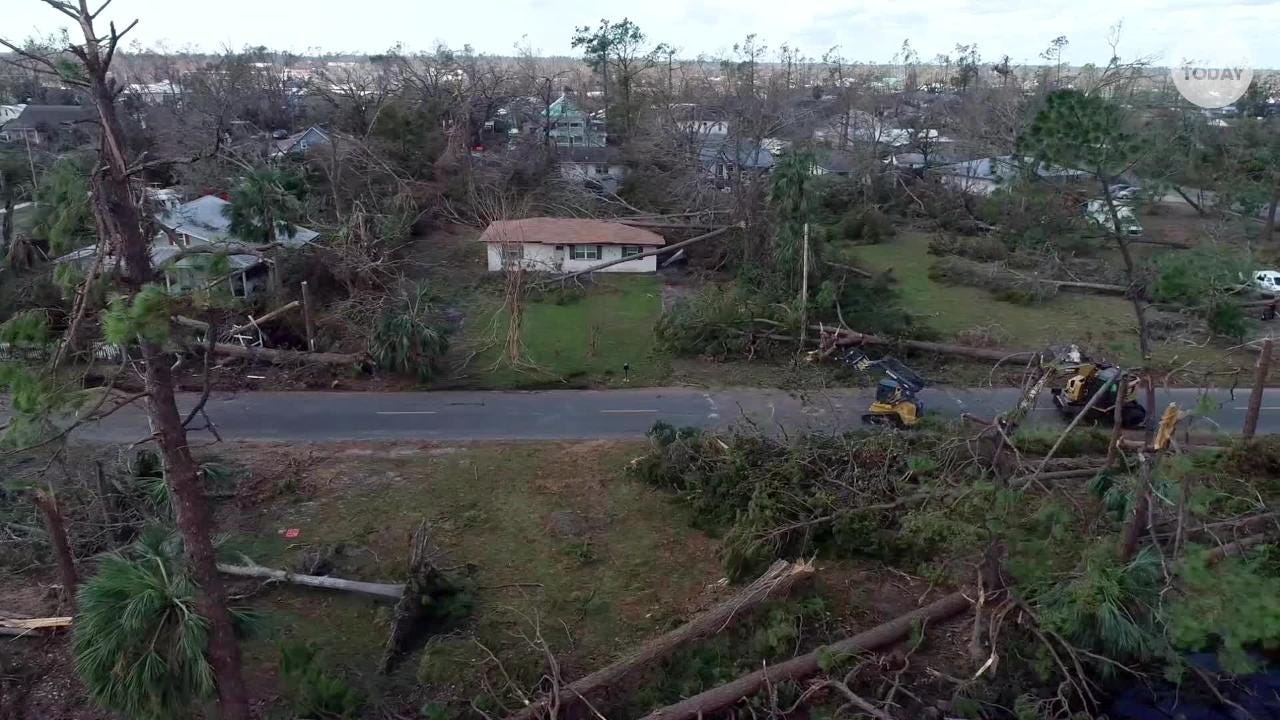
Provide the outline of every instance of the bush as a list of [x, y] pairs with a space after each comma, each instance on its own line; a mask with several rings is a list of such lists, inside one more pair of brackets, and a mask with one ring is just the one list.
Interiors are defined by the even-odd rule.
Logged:
[[378, 367], [391, 372], [414, 375], [422, 382], [429, 382], [436, 374], [449, 346], [447, 325], [436, 321], [423, 293], [419, 292], [416, 297], [408, 298], [398, 306], [383, 312], [376, 325], [370, 349], [374, 361]]
[[1241, 341], [1248, 335], [1251, 324], [1244, 310], [1239, 303], [1224, 298], [1211, 303], [1206, 312], [1206, 320], [1209, 330], [1216, 335], [1235, 341]]
[[679, 300], [661, 316], [655, 330], [657, 339], [664, 348], [678, 355], [721, 357], [742, 353], [746, 349], [747, 337], [741, 332], [752, 316], [750, 310], [736, 292], [715, 286], [708, 286], [695, 295]]
[[1010, 254], [1008, 248], [1000, 239], [987, 235], [968, 237], [963, 237], [955, 235], [937, 235], [929, 241], [929, 254], [941, 256], [954, 255], [978, 261], [996, 261], [1005, 260]]
[[280, 666], [280, 677], [294, 711], [299, 717], [316, 718], [355, 718], [364, 704], [364, 695], [343, 679], [328, 673], [319, 663], [317, 650], [308, 644], [287, 644], [281, 648]]
[[890, 238], [896, 233], [891, 221], [887, 216], [875, 207], [868, 206], [861, 208], [854, 208], [845, 213], [838, 225], [838, 236], [845, 240], [859, 244], [877, 244]]

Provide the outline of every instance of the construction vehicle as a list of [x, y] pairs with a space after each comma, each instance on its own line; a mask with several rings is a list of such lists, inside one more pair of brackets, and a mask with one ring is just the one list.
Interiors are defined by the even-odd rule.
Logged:
[[1106, 384], [1108, 388], [1089, 410], [1089, 415], [1082, 419], [1109, 422], [1114, 420], [1117, 401], [1120, 403], [1121, 423], [1124, 428], [1141, 428], [1146, 420], [1147, 410], [1137, 399], [1139, 380], [1135, 377], [1120, 378], [1121, 369], [1105, 363], [1083, 360], [1069, 369], [1070, 374], [1063, 387], [1051, 389], [1055, 406], [1066, 419], [1072, 420], [1088, 406], [1090, 399]]
[[886, 357], [872, 361], [866, 354], [855, 348], [847, 348], [837, 353], [837, 359], [841, 363], [865, 372], [878, 369], [888, 377], [877, 382], [875, 398], [861, 417], [865, 424], [888, 425], [898, 428], [911, 428], [918, 424], [925, 411], [924, 404], [916, 395], [928, 384], [924, 379], [896, 358]]

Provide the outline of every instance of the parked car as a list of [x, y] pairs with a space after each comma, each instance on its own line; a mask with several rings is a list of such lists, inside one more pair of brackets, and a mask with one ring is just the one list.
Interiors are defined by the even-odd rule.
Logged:
[[[1144, 230], [1131, 206], [1122, 204], [1116, 204], [1116, 214], [1120, 222], [1121, 231], [1127, 236], [1135, 237], [1143, 235]], [[1085, 209], [1085, 215], [1090, 221], [1107, 230], [1111, 230], [1113, 225], [1110, 213], [1104, 200], [1090, 200]]]
[[1265, 269], [1254, 271], [1252, 285], [1254, 289], [1264, 293], [1275, 295], [1280, 295], [1280, 270], [1270, 270]]
[[1129, 201], [1135, 199], [1141, 189], [1140, 187], [1122, 183], [1110, 185], [1109, 190], [1112, 198], [1116, 200]]

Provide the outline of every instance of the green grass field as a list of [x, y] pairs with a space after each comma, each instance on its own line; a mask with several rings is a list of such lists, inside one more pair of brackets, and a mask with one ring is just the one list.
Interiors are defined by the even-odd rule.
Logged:
[[958, 334], [982, 327], [997, 327], [1007, 334], [1011, 347], [1039, 347], [1053, 343], [1074, 342], [1106, 347], [1107, 353], [1136, 354], [1135, 323], [1129, 303], [1119, 298], [1080, 294], [1061, 293], [1047, 302], [1034, 305], [1021, 305], [998, 300], [982, 288], [937, 283], [929, 277], [929, 269], [936, 257], [928, 254], [929, 233], [907, 231], [885, 244], [855, 247], [852, 253], [870, 269], [880, 270], [892, 269], [905, 307], [921, 315], [926, 324], [950, 341]]
[[[501, 658], [508, 670], [532, 687], [538, 678], [523, 676], [542, 667], [517, 633], [532, 634], [535, 618], [571, 674], [582, 674], [616, 657], [620, 651], [671, 626], [705, 601], [706, 587], [722, 575], [712, 541], [689, 527], [682, 509], [671, 506], [660, 492], [623, 475], [626, 463], [644, 451], [642, 442], [594, 442], [481, 444], [465, 447], [311, 448], [301, 455], [293, 449], [229, 451], [224, 459], [251, 463], [254, 485], [268, 493], [252, 510], [237, 511], [230, 544], [264, 566], [288, 567], [311, 547], [341, 547], [332, 574], [357, 579], [398, 583], [405, 575], [410, 537], [421, 522], [428, 522], [432, 540], [441, 550], [439, 564], [467, 582], [475, 603], [472, 615], [450, 635], [433, 638], [427, 650], [414, 651], [390, 677], [374, 674], [391, 617], [391, 604], [349, 594], [280, 587], [256, 596], [253, 605], [265, 613], [265, 630], [246, 647], [254, 673], [272, 675], [280, 642], [301, 641], [317, 645], [329, 666], [357, 680], [374, 698], [465, 701], [482, 693], [475, 683], [485, 663], [477, 639]], [[289, 541], [280, 534], [285, 527], [299, 528], [299, 538]]]
[[653, 385], [662, 383], [670, 373], [669, 358], [655, 347], [654, 327], [662, 310], [661, 279], [651, 276], [605, 276], [597, 279], [584, 295], [559, 304], [550, 296], [525, 305], [522, 335], [527, 366], [512, 368], [502, 355], [507, 329], [507, 318], [492, 304], [475, 313], [461, 344], [466, 349], [480, 349], [457, 382], [470, 387], [506, 388], [567, 386], [576, 387], [620, 386], [625, 384], [623, 365], [630, 364], [630, 385]]
[[[870, 270], [892, 269], [904, 305], [949, 342], [961, 333], [984, 327], [998, 327], [1003, 334], [1002, 344], [1011, 349], [1038, 349], [1053, 344], [1078, 344], [1095, 356], [1124, 364], [1138, 364], [1137, 326], [1131, 305], [1123, 298], [1063, 292], [1043, 304], [1023, 305], [998, 300], [983, 288], [937, 283], [929, 277], [929, 269], [935, 257], [928, 254], [929, 233], [905, 230], [892, 240], [881, 244], [851, 248], [849, 252]], [[1206, 365], [1220, 365], [1223, 361], [1221, 348], [1155, 343], [1152, 350], [1157, 359], [1172, 366], [1188, 362]]]

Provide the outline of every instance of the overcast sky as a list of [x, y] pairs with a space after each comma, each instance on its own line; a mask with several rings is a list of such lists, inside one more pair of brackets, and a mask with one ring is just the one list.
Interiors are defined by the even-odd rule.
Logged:
[[[1016, 62], [1034, 62], [1052, 38], [1065, 34], [1071, 42], [1063, 59], [1071, 63], [1106, 62], [1110, 52], [1106, 43], [1109, 27], [1123, 21], [1121, 55], [1127, 57], [1151, 55], [1168, 61], [1184, 43], [1207, 37], [1206, 28], [1219, 28], [1218, 36], [1233, 36], [1226, 44], [1251, 47], [1254, 66], [1280, 68], [1280, 0], [931, 0], [924, 2], [849, 0], [654, 0], [590, 3], [579, 0], [492, 0], [483, 3], [446, 0], [262, 0], [116, 0], [106, 15], [118, 21], [140, 18], [135, 37], [148, 47], [161, 42], [174, 49], [190, 46], [206, 50], [254, 45], [294, 51], [378, 52], [399, 42], [411, 50], [431, 48], [441, 41], [456, 48], [469, 43], [479, 51], [506, 54], [523, 38], [544, 54], [573, 54], [569, 41], [574, 26], [629, 16], [654, 40], [677, 46], [685, 58], [725, 51], [749, 33], [757, 33], [773, 53], [784, 41], [815, 58], [836, 44], [849, 60], [889, 61], [907, 38], [925, 60], [954, 49], [956, 43], [977, 43], [984, 58], [993, 60], [1006, 53]], [[63, 17], [37, 0], [1, 0], [0, 34], [23, 37], [65, 26]]]

